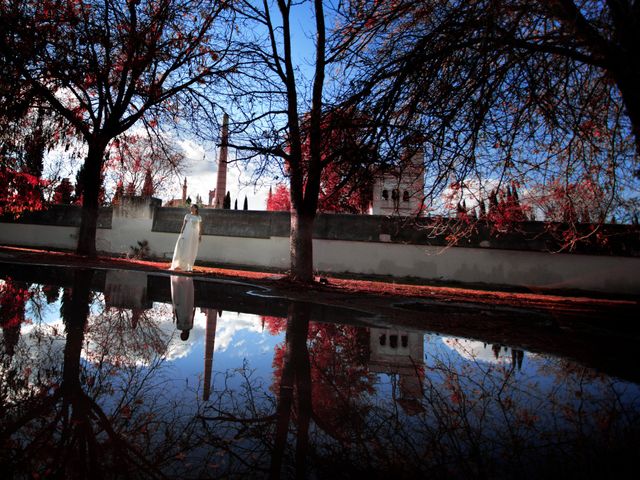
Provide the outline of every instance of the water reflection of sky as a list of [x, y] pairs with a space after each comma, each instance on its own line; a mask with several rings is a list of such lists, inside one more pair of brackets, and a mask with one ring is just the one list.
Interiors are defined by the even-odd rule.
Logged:
[[[557, 392], [557, 365], [560, 359], [513, 349], [507, 346], [489, 344], [476, 340], [418, 332], [423, 341], [423, 358], [426, 375], [439, 384], [443, 382], [442, 371], [465, 372], [469, 379], [491, 375], [510, 376], [513, 382], [519, 381], [522, 388], [534, 386], [542, 397]], [[224, 311], [217, 317], [214, 343], [215, 347], [212, 364], [214, 384], [213, 389], [223, 386], [214, 383], [226, 381], [221, 373], [248, 367], [254, 376], [268, 385], [272, 381], [275, 347], [284, 342], [284, 332], [273, 334], [265, 327], [261, 316], [238, 312]], [[207, 319], [204, 309], [196, 308], [193, 327], [187, 340], [181, 340], [173, 316], [171, 305], [155, 302], [145, 315], [154, 322], [167, 344], [163, 356], [174, 389], [182, 390], [185, 383], [201, 388], [205, 366], [205, 342]], [[42, 302], [29, 302], [26, 306], [26, 321], [21, 327], [21, 342], [39, 342], [43, 336], [51, 337], [51, 349], [60, 361], [64, 344], [64, 325], [60, 317], [61, 300], [49, 304]], [[97, 347], [91, 341], [92, 328], [106, 312], [117, 310], [130, 314], [130, 310], [106, 308], [104, 294], [96, 293], [91, 304], [87, 340], [83, 355], [89, 358]], [[384, 397], [393, 395], [393, 383], [397, 376], [394, 372], [378, 372], [375, 383], [376, 395]], [[638, 385], [612, 379], [611, 383], [620, 387], [617, 392], [631, 398], [640, 394]], [[129, 361], [145, 369], [146, 360], [133, 349], [127, 351]], [[594, 390], [594, 382], [581, 385], [588, 390]], [[31, 354], [38, 353], [32, 347]]]
[[[256, 376], [267, 380], [271, 379], [274, 349], [284, 338], [284, 332], [274, 335], [264, 328], [261, 316], [238, 312], [224, 311], [219, 314], [216, 322], [213, 365], [212, 370], [220, 372], [237, 369], [246, 363]], [[181, 340], [173, 316], [171, 305], [155, 302], [151, 308], [145, 312], [147, 317], [153, 319], [167, 343], [167, 349], [163, 356], [175, 389], [181, 389], [185, 382], [195, 386], [201, 381], [205, 367], [205, 337], [207, 321], [204, 309], [196, 308], [193, 327], [187, 340]], [[27, 303], [26, 318], [32, 319], [21, 326], [21, 342], [32, 343], [45, 336], [55, 339], [57, 356], [61, 362], [64, 345], [64, 324], [60, 316], [61, 300], [51, 303]], [[88, 341], [83, 354], [85, 358], [94, 353], [96, 346], [91, 340], [92, 329], [104, 313], [110, 311], [105, 306], [103, 294], [96, 294], [90, 308], [90, 316], [88, 322]], [[145, 367], [145, 357], [135, 358], [136, 350], [128, 350], [129, 362], [137, 364], [141, 368]], [[130, 314], [130, 310], [118, 309], [126, 314]], [[222, 381], [222, 377], [218, 375], [213, 378]], [[32, 353], [38, 349], [29, 349]]]
[[[217, 320], [214, 355], [212, 368], [214, 372], [224, 372], [242, 367], [244, 361], [248, 362], [248, 367], [255, 370], [255, 374], [265, 379], [271, 379], [274, 347], [284, 339], [284, 334], [275, 336], [262, 329], [260, 316], [226, 311]], [[176, 337], [172, 342], [170, 349], [186, 349], [186, 354], [182, 356], [171, 358], [175, 378], [178, 382], [188, 379], [195, 382], [203, 377], [205, 366], [205, 336], [206, 318], [203, 312], [197, 311], [195, 315], [193, 332], [185, 343]], [[223, 378], [218, 375], [213, 378], [222, 382]], [[214, 382], [213, 389], [217, 388]]]
[[[626, 428], [637, 423], [640, 413], [640, 385], [614, 378], [566, 359], [455, 336], [390, 328], [312, 322], [302, 336], [308, 361], [311, 403], [314, 421], [311, 430], [319, 455], [334, 455], [336, 438], [377, 438], [373, 443], [386, 452], [397, 448], [401, 453], [421, 442], [466, 456], [474, 445], [465, 443], [471, 437], [489, 457], [499, 458], [508, 448], [510, 439], [525, 442], [531, 448], [555, 448], [552, 441], [556, 437], [564, 443], [582, 435], [600, 438], [603, 428]], [[171, 303], [153, 302], [145, 308], [109, 308], [105, 293], [93, 293], [82, 346], [83, 385], [90, 387], [86, 379], [110, 371], [106, 376], [100, 405], [109, 414], [121, 407], [117, 392], [125, 390], [128, 382], [138, 382], [148, 374], [154, 377], [145, 388], [152, 413], [172, 415], [171, 405], [177, 403], [185, 419], [201, 413], [212, 414], [208, 407], [229, 408], [229, 415], [273, 417], [283, 379], [285, 321], [246, 313], [196, 308], [188, 340], [180, 340]], [[62, 369], [66, 327], [61, 319], [61, 299], [47, 303], [36, 285], [32, 285], [33, 299], [27, 303], [15, 357], [0, 365], [0, 379], [6, 365], [14, 362], [29, 379], [35, 385], [40, 370]], [[211, 399], [203, 403], [207, 340], [213, 344]], [[255, 390], [256, 410], [247, 405], [247, 371]], [[291, 419], [298, 418], [300, 386], [294, 382], [295, 400]], [[208, 455], [204, 450], [193, 457], [198, 462]], [[253, 437], [238, 446], [252, 445]], [[215, 336], [206, 331], [215, 324]], [[298, 364], [291, 367], [303, 376]]]

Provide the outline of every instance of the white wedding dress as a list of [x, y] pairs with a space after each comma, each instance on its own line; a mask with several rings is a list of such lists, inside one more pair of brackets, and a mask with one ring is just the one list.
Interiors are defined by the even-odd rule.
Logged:
[[171, 268], [171, 270], [180, 269], [186, 271], [191, 271], [197, 255], [202, 218], [198, 215], [186, 214], [184, 220], [184, 227], [182, 232], [179, 236], [175, 246]]

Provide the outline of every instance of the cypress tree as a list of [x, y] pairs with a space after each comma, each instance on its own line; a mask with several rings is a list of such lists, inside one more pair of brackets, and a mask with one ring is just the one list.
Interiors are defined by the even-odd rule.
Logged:
[[116, 205], [119, 204], [124, 194], [124, 188], [122, 180], [119, 180], [117, 184], [115, 192], [112, 200], [112, 204]]
[[142, 196], [148, 197], [152, 197], [154, 193], [153, 181], [152, 178], [151, 169], [147, 168], [145, 173], [145, 177], [144, 182], [142, 189]]

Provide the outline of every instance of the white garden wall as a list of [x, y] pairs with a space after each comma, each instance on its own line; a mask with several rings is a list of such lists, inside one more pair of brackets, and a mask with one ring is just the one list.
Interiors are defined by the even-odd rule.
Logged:
[[[576, 289], [595, 292], [630, 294], [640, 294], [640, 258], [605, 255], [567, 254], [512, 250], [496, 248], [444, 247], [382, 241], [364, 241], [315, 238], [314, 243], [314, 266], [319, 272], [410, 277], [431, 280], [527, 287], [533, 289]], [[227, 236], [219, 233], [226, 229], [217, 224], [217, 234], [204, 234], [197, 260], [217, 264], [286, 269], [289, 263], [289, 241], [287, 236], [247, 236], [244, 232]], [[138, 241], [146, 240], [154, 257], [171, 259], [177, 235], [177, 227], [171, 227], [176, 232], [158, 231], [154, 226], [155, 209], [147, 203], [114, 209], [110, 228], [98, 228], [97, 249], [115, 255], [126, 255]], [[59, 249], [74, 249], [77, 237], [78, 227], [0, 222], [0, 244]], [[230, 223], [240, 213], [228, 214]], [[379, 239], [388, 240], [389, 235], [379, 234]]]

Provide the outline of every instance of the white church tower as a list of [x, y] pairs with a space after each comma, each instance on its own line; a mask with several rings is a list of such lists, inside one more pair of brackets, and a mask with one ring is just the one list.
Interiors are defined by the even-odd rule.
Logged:
[[224, 113], [221, 140], [220, 151], [218, 165], [217, 180], [216, 189], [212, 192], [210, 192], [210, 202], [213, 196], [213, 206], [217, 209], [222, 209], [224, 204], [224, 199], [226, 194], [227, 184], [228, 141], [229, 139], [228, 126], [229, 118], [227, 113]]
[[396, 168], [387, 170], [377, 177], [373, 189], [373, 198], [370, 213], [374, 215], [401, 216], [413, 216], [418, 215], [423, 206], [425, 181], [424, 176], [424, 149], [418, 148], [411, 157], [404, 158]]

